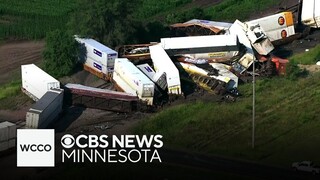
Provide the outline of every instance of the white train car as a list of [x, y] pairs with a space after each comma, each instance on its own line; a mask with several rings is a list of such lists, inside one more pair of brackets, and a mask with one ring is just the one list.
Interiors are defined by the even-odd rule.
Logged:
[[6, 121], [1, 123], [0, 124], [0, 152], [12, 148], [16, 146], [16, 124]]
[[313, 28], [320, 28], [320, 1], [318, 0], [303, 0], [302, 2], [302, 6], [301, 19], [302, 23]]
[[151, 58], [152, 59], [155, 70], [157, 73], [161, 74], [165, 73], [166, 77], [168, 92], [168, 94], [174, 94], [181, 95], [182, 93], [180, 77], [179, 71], [170, 58], [166, 52], [160, 44], [149, 46]]
[[104, 79], [108, 79], [112, 73], [114, 69], [114, 62], [117, 57], [118, 57], [118, 53], [117, 52], [93, 39], [90, 39], [80, 38], [76, 36], [75, 38], [77, 41], [85, 46], [86, 50], [84, 66], [85, 69], [93, 74], [97, 75], [99, 77]]
[[276, 14], [257, 19], [246, 22], [250, 25], [252, 25], [259, 24], [265, 32], [271, 42], [279, 40], [295, 35], [294, 21], [292, 12], [282, 12], [277, 14]]
[[231, 34], [229, 35], [220, 35], [198, 36], [183, 37], [167, 38], [161, 38], [161, 45], [164, 50], [171, 56], [183, 54], [209, 53], [214, 52], [226, 52], [224, 51], [231, 52], [238, 52], [239, 50], [239, 45], [238, 40], [236, 35]]
[[163, 90], [165, 90], [167, 87], [166, 77], [166, 73], [165, 72], [161, 73], [161, 72], [156, 73], [152, 68], [150, 65], [146, 64], [140, 64], [142, 65], [137, 65], [138, 68], [147, 76]]
[[141, 100], [146, 101], [148, 105], [152, 105], [153, 103], [154, 91], [154, 83], [144, 74], [132, 63], [126, 58], [116, 58], [115, 63], [113, 75], [113, 80], [120, 89], [121, 90], [127, 93], [134, 94], [132, 95], [137, 95]]
[[246, 48], [246, 52], [241, 58], [238, 62], [236, 68], [234, 65], [235, 70], [236, 70], [241, 73], [242, 73], [248, 68], [249, 68], [254, 61], [255, 59], [253, 48], [249, 39], [248, 38], [244, 28], [245, 25], [239, 21], [237, 20], [236, 20], [229, 29], [229, 31], [231, 34], [235, 34], [239, 38], [239, 42], [245, 46]]
[[22, 85], [22, 89], [24, 93], [25, 93], [34, 100], [36, 101], [40, 99], [47, 91], [53, 88], [60, 88], [60, 82], [35, 65], [33, 64], [28, 64], [26, 65], [21, 65]]

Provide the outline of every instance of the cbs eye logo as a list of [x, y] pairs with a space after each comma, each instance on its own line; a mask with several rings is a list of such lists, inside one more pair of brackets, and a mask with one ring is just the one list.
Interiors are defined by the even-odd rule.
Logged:
[[64, 135], [61, 139], [61, 143], [63, 147], [68, 149], [69, 148], [73, 147], [75, 143], [75, 140], [73, 136], [69, 134]]

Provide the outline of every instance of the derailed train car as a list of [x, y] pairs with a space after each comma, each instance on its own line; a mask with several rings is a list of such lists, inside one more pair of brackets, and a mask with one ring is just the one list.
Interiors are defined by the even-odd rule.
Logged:
[[79, 84], [73, 84], [69, 83], [65, 85], [65, 98], [64, 102], [69, 105], [74, 105], [87, 107], [92, 108], [105, 110], [119, 112], [124, 112], [128, 113], [132, 112], [137, 111], [139, 100], [137, 96], [131, 94], [105, 89], [97, 88], [86, 86]]
[[153, 105], [154, 89], [154, 83], [144, 74], [132, 63], [127, 59], [125, 58], [117, 58], [115, 61], [113, 76], [113, 82], [115, 83], [118, 90], [134, 95], [138, 96], [141, 100], [145, 102], [149, 105]]
[[64, 91], [61, 89], [52, 89], [48, 91], [47, 91], [45, 95], [38, 101], [32, 106], [26, 114], [26, 127], [29, 128], [41, 128], [39, 129], [47, 128], [53, 121], [57, 119], [59, 115], [62, 111], [63, 103]]
[[76, 36], [75, 35], [75, 39], [80, 43], [83, 44], [84, 47], [81, 52], [82, 53], [80, 61], [82, 61], [84, 66], [84, 69], [97, 76], [100, 78], [107, 80], [110, 80], [112, 74], [114, 69], [114, 62], [117, 57], [118, 57], [118, 53], [117, 52], [93, 39], [84, 38], [80, 38]]
[[160, 44], [159, 44], [148, 47], [150, 48], [150, 51], [151, 57], [156, 72], [160, 75], [164, 73], [166, 74], [166, 80], [168, 92], [169, 95], [181, 95], [182, 93], [181, 83], [180, 79], [180, 75], [178, 70], [166, 52]]
[[301, 21], [304, 24], [313, 28], [320, 28], [320, 1], [318, 0], [303, 0], [302, 3]]
[[21, 88], [24, 93], [34, 100], [37, 101], [48, 91], [53, 88], [60, 88], [60, 82], [35, 65], [33, 64], [27, 64], [25, 65], [21, 65], [22, 86]]

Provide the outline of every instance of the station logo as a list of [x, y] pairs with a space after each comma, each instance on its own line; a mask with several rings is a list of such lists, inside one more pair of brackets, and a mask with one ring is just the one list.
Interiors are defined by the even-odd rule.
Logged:
[[17, 132], [17, 167], [55, 167], [55, 157], [54, 155], [55, 151], [54, 141], [55, 133], [53, 129], [18, 129]]
[[[105, 163], [136, 163], [141, 162], [145, 163], [162, 162], [160, 155], [158, 151], [163, 147], [162, 135], [123, 135], [117, 136], [115, 135], [109, 136], [105, 134], [99, 135], [91, 135], [83, 134], [77, 135], [65, 134], [60, 140], [62, 148], [61, 155], [61, 162], [84, 163], [86, 162], [91, 163], [96, 163], [100, 162]], [[55, 167], [55, 131], [52, 129], [17, 129], [17, 167]]]
[[163, 147], [162, 135], [149, 135], [151, 136], [143, 135], [142, 136], [136, 135], [121, 135], [119, 136], [113, 135], [109, 137], [108, 135], [89, 135], [83, 134], [75, 136], [69, 134], [65, 134], [61, 139], [62, 151], [62, 163], [66, 162], [81, 163], [89, 162], [90, 163], [95, 163], [99, 162], [108, 163], [124, 163], [128, 162], [133, 163], [142, 162], [147, 163], [158, 162], [162, 162], [158, 150]]

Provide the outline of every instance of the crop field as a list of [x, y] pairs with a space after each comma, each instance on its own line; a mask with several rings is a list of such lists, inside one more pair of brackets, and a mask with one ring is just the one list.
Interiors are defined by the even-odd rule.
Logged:
[[262, 10], [264, 10], [273, 5], [276, 4], [277, 0], [240, 0], [242, 1], [236, 0], [226, 0], [215, 6], [210, 7], [205, 10], [205, 14], [211, 19], [217, 21], [228, 21], [232, 22], [236, 19], [238, 19], [242, 21], [247, 20], [249, 16]]
[[34, 0], [2, 0], [0, 3], [0, 39], [8, 38], [12, 37], [22, 39], [39, 39], [44, 38], [47, 32], [58, 28], [62, 28], [66, 25], [68, 18], [68, 13], [72, 11], [76, 6], [76, 0], [70, 0], [66, 1], [60, 0], [48, 0], [44, 1]]
[[[0, 3], [0, 39], [10, 38], [19, 39], [43, 39], [46, 35], [47, 32], [57, 29], [65, 27], [69, 19], [70, 12], [77, 8], [77, 0], [71, 0], [66, 1], [60, 0], [49, 0], [45, 1], [33, 0], [23, 0], [25, 1], [17, 0], [2, 0]], [[159, 1], [153, 0], [140, 1], [142, 2], [136, 8], [134, 12], [134, 17], [138, 20], [144, 21], [147, 18], [149, 18], [163, 12], [169, 12], [180, 6], [182, 6], [192, 1], [190, 0], [176, 0], [172, 1], [168, 0]]]
[[[11, 0], [2, 0], [0, 3], [0, 40], [5, 38], [24, 39], [43, 39], [47, 32], [57, 29], [65, 28], [71, 12], [76, 9], [78, 2], [75, 0], [62, 1], [64, 0], [49, 0], [45, 1], [33, 0]], [[181, 16], [181, 14], [189, 18], [206, 18], [212, 20], [225, 21], [233, 21], [237, 18], [241, 20], [248, 18], [250, 14], [263, 10], [274, 4], [278, 1], [272, 0], [247, 0], [243, 1], [229, 0], [225, 0], [218, 4], [213, 6], [207, 5], [204, 9], [203, 7], [204, 13], [195, 13], [197, 1], [196, 3], [191, 0], [164, 0], [160, 1], [152, 0], [145, 0], [135, 5], [133, 17], [137, 20], [143, 22], [149, 21], [170, 19], [171, 16], [177, 17]], [[179, 17], [177, 21], [184, 19]], [[211, 3], [214, 4], [218, 2], [214, 1]], [[200, 14], [202, 17], [197, 17]]]
[[135, 14], [137, 17], [142, 19], [149, 18], [163, 12], [169, 12], [173, 10], [178, 7], [182, 6], [188, 3], [192, 2], [192, 0], [160, 0], [162, 1], [156, 0], [143, 0], [140, 5], [137, 6], [138, 9]]

